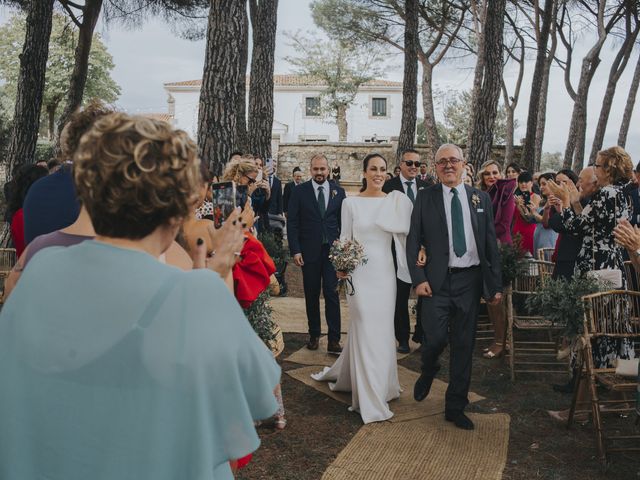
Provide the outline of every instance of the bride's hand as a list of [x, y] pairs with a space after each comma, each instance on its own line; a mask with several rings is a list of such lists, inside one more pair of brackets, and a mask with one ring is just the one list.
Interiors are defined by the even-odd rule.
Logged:
[[419, 250], [418, 258], [416, 262], [416, 266], [420, 267], [424, 267], [426, 265], [427, 259], [426, 251], [424, 247], [421, 247], [420, 252]]
[[350, 275], [346, 272], [342, 271], [337, 271], [336, 274], [338, 279], [343, 280], [348, 278], [349, 276]]

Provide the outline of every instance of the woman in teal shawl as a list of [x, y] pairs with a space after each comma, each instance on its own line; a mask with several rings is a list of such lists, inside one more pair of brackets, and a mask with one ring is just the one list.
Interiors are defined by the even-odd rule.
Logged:
[[183, 220], [194, 206], [199, 175], [196, 147], [184, 132], [176, 131], [163, 122], [116, 113], [100, 119], [83, 138], [75, 157], [74, 174], [79, 197], [90, 213], [97, 238], [69, 248], [52, 247], [38, 252], [23, 272], [22, 278], [0, 315], [0, 479], [97, 480], [187, 480], [232, 478], [229, 462], [255, 451], [259, 444], [253, 421], [270, 417], [278, 409], [272, 391], [279, 382], [280, 370], [269, 351], [255, 334], [220, 276], [227, 276], [242, 243], [241, 222], [228, 222], [220, 237], [216, 253], [202, 269], [185, 272], [156, 260], [170, 246]]

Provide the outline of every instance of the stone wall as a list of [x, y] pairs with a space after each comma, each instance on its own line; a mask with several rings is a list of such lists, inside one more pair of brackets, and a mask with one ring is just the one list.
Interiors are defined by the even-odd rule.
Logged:
[[[321, 153], [327, 157], [332, 168], [337, 162], [341, 170], [341, 183], [350, 184], [361, 184], [362, 160], [367, 154], [375, 152], [379, 153], [388, 161], [390, 166], [395, 166], [396, 143], [341, 143], [308, 142], [304, 143], [287, 143], [279, 144], [277, 152], [277, 175], [285, 182], [291, 180], [293, 167], [299, 166], [307, 177], [309, 170], [309, 161], [313, 155]], [[504, 162], [505, 150], [504, 146], [494, 146], [492, 158], [502, 163]], [[422, 158], [426, 160], [430, 156], [427, 145], [416, 145], [415, 147], [420, 153]], [[522, 147], [516, 146], [514, 158], [519, 159]]]

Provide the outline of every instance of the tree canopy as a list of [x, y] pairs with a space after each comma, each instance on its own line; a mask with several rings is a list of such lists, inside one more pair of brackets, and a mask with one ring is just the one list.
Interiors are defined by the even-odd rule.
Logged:
[[[77, 30], [73, 24], [61, 14], [54, 14], [50, 42], [42, 110], [42, 118], [50, 138], [55, 134], [53, 130], [59, 105], [65, 99], [74, 65], [74, 53], [77, 40]], [[4, 25], [0, 27], [0, 76], [5, 82], [0, 89], [5, 108], [8, 112], [15, 101], [20, 65], [19, 57], [24, 42], [25, 16], [16, 14]], [[85, 99], [98, 98], [108, 103], [114, 102], [120, 94], [120, 88], [110, 75], [114, 65], [112, 57], [109, 53], [97, 34], [95, 34], [89, 60], [88, 78], [84, 95]]]

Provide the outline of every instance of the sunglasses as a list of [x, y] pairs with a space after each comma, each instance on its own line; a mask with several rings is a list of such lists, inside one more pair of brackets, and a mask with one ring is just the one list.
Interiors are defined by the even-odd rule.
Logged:
[[419, 167], [420, 163], [419, 161], [406, 161], [405, 159], [404, 163], [409, 167], [414, 167], [412, 166]]
[[245, 176], [248, 180], [249, 181], [249, 185], [251, 185], [255, 183], [256, 183], [257, 180], [248, 176], [249, 175], [245, 175]]

